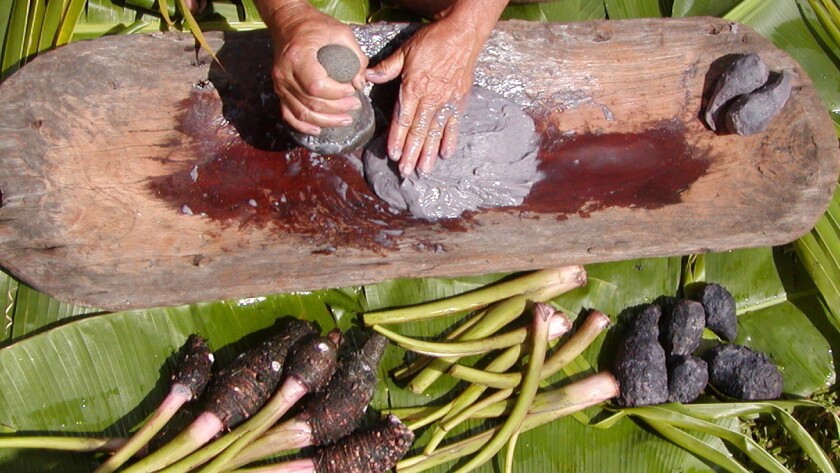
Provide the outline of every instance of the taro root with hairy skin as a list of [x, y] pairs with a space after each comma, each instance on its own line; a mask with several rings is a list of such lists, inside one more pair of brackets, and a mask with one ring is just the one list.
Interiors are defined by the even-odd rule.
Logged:
[[703, 306], [699, 302], [688, 300], [679, 300], [663, 309], [663, 317], [660, 322], [660, 340], [664, 349], [669, 356], [678, 355], [690, 355], [699, 345], [705, 325], [705, 312]]
[[414, 434], [395, 416], [389, 415], [369, 429], [355, 432], [351, 435], [344, 437], [334, 444], [317, 449], [312, 457], [247, 469], [249, 473], [383, 473], [395, 467], [397, 463], [407, 452], [414, 440]]
[[752, 53], [739, 57], [727, 67], [715, 84], [715, 88], [705, 112], [705, 122], [713, 131], [717, 131], [717, 125], [719, 124], [721, 112], [729, 102], [739, 96], [751, 93], [766, 83], [769, 76], [768, 68], [759, 55]]
[[325, 387], [304, 401], [300, 411], [295, 417], [284, 422], [267, 432], [240, 453], [230, 466], [236, 467], [250, 463], [264, 457], [291, 449], [309, 446], [320, 446], [329, 444], [352, 433], [360, 424], [377, 387], [378, 379], [377, 372], [380, 361], [389, 340], [379, 334], [373, 334], [360, 349], [341, 362], [337, 370]]
[[208, 387], [205, 396], [204, 409], [189, 426], [176, 437], [158, 450], [126, 469], [126, 473], [136, 473], [159, 470], [177, 461], [206, 443], [223, 430], [229, 429], [255, 413], [266, 401], [276, 388], [282, 376], [284, 364], [289, 351], [296, 342], [319, 332], [312, 323], [295, 319], [285, 326], [283, 330], [242, 354], [216, 376]]
[[778, 74], [773, 74], [768, 82], [761, 88], [749, 94], [739, 97], [728, 109], [725, 116], [727, 129], [732, 132], [742, 136], [754, 135], [765, 131], [772, 120], [783, 108], [791, 93], [792, 72], [784, 71]]
[[287, 355], [292, 346], [300, 340], [317, 334], [317, 329], [308, 321], [292, 320], [282, 332], [264, 341], [256, 347], [240, 355], [225, 369], [217, 375], [213, 383], [208, 387], [205, 405], [205, 410], [215, 415], [222, 423], [225, 430], [238, 424], [256, 412], [274, 391], [283, 375], [283, 369]]
[[340, 330], [335, 329], [326, 337], [307, 337], [297, 342], [288, 355], [285, 370], [285, 379], [261, 410], [231, 433], [217, 440], [204, 449], [212, 453], [217, 453], [218, 449], [223, 449], [201, 472], [208, 473], [227, 471], [229, 463], [235, 459], [242, 451], [280, 419], [299, 399], [309, 392], [313, 392], [323, 387], [334, 373], [337, 362], [336, 357], [337, 348], [342, 338]]
[[737, 335], [737, 324], [736, 307], [734, 297], [721, 285], [714, 283], [707, 283], [695, 299], [704, 306], [706, 320], [705, 323], [710, 330], [728, 342], [735, 339]]
[[620, 385], [620, 395], [617, 399], [617, 403], [622, 406], [641, 406], [665, 403], [668, 398], [668, 383], [665, 351], [658, 341], [659, 331], [658, 326], [661, 310], [658, 305], [651, 304], [629, 321], [627, 332], [618, 347], [613, 372]]
[[117, 470], [131, 457], [147, 446], [150, 441], [171, 419], [184, 404], [201, 396], [211, 377], [211, 370], [214, 358], [205, 339], [197, 334], [193, 334], [188, 337], [183, 349], [183, 353], [171, 377], [170, 391], [157, 410], [149, 417], [148, 421], [109, 458], [96, 469], [96, 473], [110, 473]]
[[754, 351], [746, 347], [732, 344], [727, 344], [713, 348], [706, 356], [709, 369], [709, 381], [716, 389], [729, 396], [742, 400], [764, 400], [775, 399], [781, 396], [783, 388], [783, 379], [775, 364], [763, 353]]
[[668, 387], [669, 393], [668, 402], [688, 403], [697, 399], [703, 391], [708, 382], [709, 377], [707, 363], [703, 360], [697, 357], [689, 355], [685, 356], [680, 355], [672, 357], [668, 360]]
[[395, 416], [389, 415], [386, 419], [369, 430], [358, 432], [343, 438], [336, 443], [318, 450], [314, 457], [315, 471], [319, 473], [381, 473], [392, 469], [408, 450], [413, 442], [414, 434]]

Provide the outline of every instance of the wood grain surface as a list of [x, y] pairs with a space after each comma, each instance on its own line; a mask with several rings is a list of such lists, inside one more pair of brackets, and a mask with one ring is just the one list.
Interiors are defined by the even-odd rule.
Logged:
[[[452, 276], [782, 244], [807, 232], [827, 206], [840, 171], [839, 147], [828, 116], [805, 72], [787, 55], [746, 27], [716, 19], [703, 19], [604, 21], [570, 24], [501, 22], [489, 41], [476, 70], [476, 83], [513, 99], [532, 116], [542, 134], [541, 157], [546, 179], [521, 207], [476, 212], [456, 221], [429, 223], [394, 214], [372, 196], [352, 164], [354, 157], [314, 156], [290, 147], [277, 123], [277, 103], [270, 86], [271, 45], [265, 32], [208, 34], [225, 70], [195, 51], [193, 38], [179, 34], [110, 37], [72, 44], [37, 58], [0, 86], [0, 264], [32, 286], [61, 300], [108, 309], [147, 307], [370, 283], [398, 277]], [[734, 54], [758, 52], [772, 70], [796, 72], [791, 100], [765, 133], [746, 138], [712, 133], [698, 118], [713, 82]], [[355, 28], [361, 44], [374, 61], [413, 31], [414, 25], [374, 24]], [[385, 117], [395, 87], [379, 87], [370, 92]]]

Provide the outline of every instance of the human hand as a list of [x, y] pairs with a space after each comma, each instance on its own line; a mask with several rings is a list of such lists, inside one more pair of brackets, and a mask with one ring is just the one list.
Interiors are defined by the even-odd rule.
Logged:
[[[275, 9], [266, 21], [271, 31], [274, 44], [274, 62], [272, 73], [274, 88], [280, 100], [282, 117], [291, 126], [300, 132], [312, 135], [319, 135], [322, 127], [337, 127], [350, 125], [352, 121], [349, 111], [361, 108], [361, 102], [354, 95], [355, 90], [363, 88], [365, 83], [364, 72], [368, 59], [361, 50], [350, 27], [320, 12], [304, 1], [290, 3], [284, 7]], [[337, 82], [329, 76], [317, 58], [317, 50], [329, 44], [339, 44], [348, 47], [358, 55], [361, 65], [360, 71], [349, 84]]]
[[476, 61], [486, 38], [475, 33], [474, 29], [453, 18], [447, 17], [421, 29], [393, 54], [365, 73], [368, 81], [378, 84], [385, 83], [401, 75], [402, 81], [387, 142], [387, 152], [390, 158], [399, 161], [400, 174], [408, 177], [416, 168], [422, 172], [430, 172], [438, 156], [446, 158], [452, 155], [456, 148], [460, 117], [465, 110], [467, 98], [472, 84]]

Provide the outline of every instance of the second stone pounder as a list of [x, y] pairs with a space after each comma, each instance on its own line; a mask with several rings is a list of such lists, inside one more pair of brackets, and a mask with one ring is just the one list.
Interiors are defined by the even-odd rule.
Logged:
[[[340, 154], [352, 152], [364, 146], [372, 137], [375, 127], [374, 113], [369, 98], [360, 91], [356, 91], [355, 96], [360, 100], [362, 107], [357, 110], [351, 110], [352, 124], [342, 127], [322, 128], [321, 133], [317, 136], [292, 131], [293, 138], [301, 145], [313, 151], [323, 154]], [[357, 55], [350, 49], [344, 46], [333, 44], [322, 47], [317, 53], [317, 58], [332, 79], [344, 83], [350, 83], [359, 71], [361, 64]]]

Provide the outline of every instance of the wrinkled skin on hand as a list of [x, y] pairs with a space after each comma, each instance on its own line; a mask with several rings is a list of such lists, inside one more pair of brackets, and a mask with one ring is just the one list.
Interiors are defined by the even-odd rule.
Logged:
[[[355, 90], [363, 88], [365, 83], [364, 72], [368, 59], [361, 50], [350, 27], [318, 11], [305, 3], [275, 10], [268, 22], [278, 27], [271, 28], [274, 45], [274, 63], [272, 73], [274, 88], [281, 102], [281, 115], [290, 126], [303, 133], [318, 135], [323, 127], [347, 126], [353, 122], [348, 112], [361, 107], [359, 99], [353, 96]], [[329, 44], [338, 44], [346, 46], [357, 53], [361, 63], [360, 71], [350, 84], [342, 84], [330, 78], [317, 59], [317, 50]]]
[[471, 29], [449, 18], [444, 18], [421, 29], [394, 53], [366, 73], [366, 79], [379, 85], [401, 76], [402, 82], [387, 142], [387, 151], [391, 159], [400, 161], [399, 170], [404, 177], [410, 174], [417, 168], [420, 172], [430, 172], [438, 156], [445, 158], [451, 156], [455, 150], [459, 126], [459, 119], [466, 107], [466, 100], [473, 82], [473, 75], [477, 59], [485, 41]]

